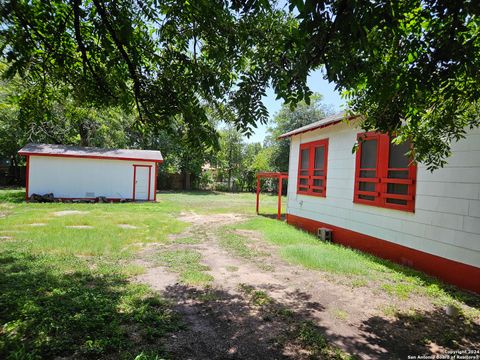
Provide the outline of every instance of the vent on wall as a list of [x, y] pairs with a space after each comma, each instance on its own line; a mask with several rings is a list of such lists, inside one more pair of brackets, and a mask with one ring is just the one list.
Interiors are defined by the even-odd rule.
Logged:
[[325, 228], [318, 228], [317, 231], [317, 236], [321, 239], [319, 240], [331, 242], [333, 239], [333, 232], [331, 229]]
[[95, 197], [95, 192], [86, 192], [85, 194], [85, 198], [86, 197], [92, 198]]

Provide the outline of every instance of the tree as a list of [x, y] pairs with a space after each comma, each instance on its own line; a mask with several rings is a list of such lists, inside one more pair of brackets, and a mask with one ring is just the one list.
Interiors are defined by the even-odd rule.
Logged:
[[152, 124], [173, 135], [180, 119], [186, 119], [184, 132], [194, 146], [217, 146], [216, 133], [208, 119], [208, 109], [213, 109], [248, 135], [257, 121], [266, 122], [269, 115], [261, 100], [270, 81], [287, 82], [302, 93], [307, 91], [306, 84], [277, 77], [283, 67], [283, 62], [292, 52], [286, 41], [297, 24], [293, 17], [270, 6], [268, 1], [219, 1], [215, 0], [191, 1], [120, 0], [116, 1], [92, 0], [36, 0], [30, 1], [6, 0], [0, 4], [0, 51], [9, 66], [5, 75], [10, 78], [17, 75], [37, 83], [40, 95], [37, 101], [49, 102], [56, 93], [43, 90], [59, 85], [73, 97], [78, 104], [97, 107], [121, 106], [128, 112], [135, 106], [141, 124]]
[[[480, 8], [476, 1], [430, 0], [323, 0], [290, 0], [290, 13], [276, 8], [274, 2], [266, 0], [194, 1], [119, 0], [115, 1], [93, 0], [5, 0], [0, 5], [0, 55], [9, 65], [6, 75], [11, 78], [16, 74], [41, 86], [55, 87], [59, 83], [80, 104], [91, 106], [121, 106], [128, 112], [135, 105], [140, 122], [153, 124], [168, 132], [179, 119], [186, 119], [185, 133], [196, 146], [216, 146], [216, 133], [208, 121], [207, 109], [211, 107], [248, 136], [257, 121], [266, 122], [268, 115], [261, 98], [270, 84], [280, 98], [293, 105], [303, 100], [308, 103], [311, 92], [305, 83], [310, 70], [324, 67], [327, 79], [334, 82], [347, 98], [350, 111], [365, 116], [363, 128], [393, 133], [399, 142], [409, 139], [414, 144], [412, 156], [433, 169], [443, 165], [450, 152], [450, 143], [465, 136], [465, 128], [479, 126], [480, 70]], [[52, 93], [47, 92], [40, 99], [48, 100]]]
[[291, 9], [296, 8], [301, 22], [295, 41], [298, 51], [296, 65], [292, 67], [292, 75], [305, 74], [312, 69], [324, 66], [327, 79], [336, 83], [338, 89], [344, 92], [351, 112], [365, 116], [364, 129], [394, 133], [399, 142], [410, 139], [413, 144], [413, 155], [416, 160], [425, 162], [431, 170], [445, 164], [445, 159], [450, 153], [450, 145], [454, 141], [464, 137], [466, 128], [480, 126], [480, 35], [480, 8], [477, 1], [423, 0], [377, 1], [345, 0], [291, 0]]
[[240, 131], [231, 126], [227, 126], [224, 130], [220, 131], [220, 149], [217, 155], [218, 166], [220, 170], [221, 175], [226, 176], [228, 187], [231, 191], [233, 186], [232, 179], [240, 176], [242, 161], [242, 154], [244, 145], [243, 141], [243, 137]]
[[332, 108], [322, 103], [322, 95], [316, 93], [311, 96], [309, 105], [305, 102], [300, 102], [293, 110], [289, 105], [283, 104], [281, 110], [276, 114], [271, 122], [273, 126], [268, 128], [268, 135], [266, 139], [266, 145], [272, 148], [271, 160], [271, 168], [277, 171], [288, 171], [289, 161], [290, 142], [289, 139], [278, 139], [279, 136], [285, 133], [319, 120], [333, 112]]

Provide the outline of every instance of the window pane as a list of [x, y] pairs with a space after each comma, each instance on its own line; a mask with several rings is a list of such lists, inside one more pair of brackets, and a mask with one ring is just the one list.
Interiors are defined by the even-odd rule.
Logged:
[[323, 176], [324, 174], [324, 170], [314, 170], [314, 176]]
[[301, 170], [300, 173], [300, 175], [304, 176], [308, 176], [308, 170]]
[[367, 182], [360, 182], [359, 185], [359, 190], [362, 191], [375, 191], [376, 188], [375, 183]]
[[392, 170], [388, 171], [388, 178], [404, 179], [408, 179], [409, 175], [409, 174], [408, 170], [394, 171], [390, 171]]
[[323, 186], [323, 180], [319, 179], [314, 179], [313, 182], [313, 186]]
[[360, 178], [375, 178], [376, 176], [376, 171], [374, 170], [361, 170], [360, 173]]
[[321, 189], [312, 189], [312, 192], [317, 193], [321, 193], [319, 194], [323, 193], [323, 190]]
[[308, 183], [307, 179], [303, 178], [300, 178], [300, 184], [303, 185], [307, 185]]
[[309, 167], [309, 149], [302, 149], [301, 152], [301, 169], [308, 169]]
[[407, 168], [409, 164], [410, 160], [405, 154], [409, 151], [410, 147], [410, 142], [407, 141], [398, 145], [390, 143], [389, 158], [389, 168]]
[[404, 184], [396, 184], [391, 183], [387, 184], [387, 193], [394, 194], [399, 194], [404, 195], [408, 194], [408, 185]]
[[314, 168], [317, 169], [324, 169], [324, 159], [325, 149], [322, 145], [321, 147], [316, 147], [315, 150], [315, 155]]
[[407, 205], [407, 201], [406, 200], [394, 199], [387, 199], [386, 202], [391, 204], [406, 205]]
[[374, 196], [361, 195], [357, 196], [361, 199], [368, 200], [372, 201], [376, 199], [375, 198]]
[[365, 141], [361, 144], [361, 162], [360, 167], [363, 168], [376, 168], [377, 158], [377, 141], [378, 140], [374, 139], [373, 140], [369, 140]]

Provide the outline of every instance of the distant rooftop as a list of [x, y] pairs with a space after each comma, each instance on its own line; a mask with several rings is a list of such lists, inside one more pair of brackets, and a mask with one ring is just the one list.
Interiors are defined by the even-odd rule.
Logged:
[[163, 158], [160, 151], [152, 150], [120, 149], [108, 149], [92, 147], [85, 147], [64, 145], [44, 144], [39, 144], [29, 143], [17, 152], [20, 155], [26, 156], [30, 155], [43, 156], [68, 157], [93, 158], [121, 160], [130, 160], [147, 161], [162, 162]]
[[347, 116], [345, 112], [340, 112], [335, 114], [331, 115], [312, 123], [291, 131], [283, 134], [279, 136], [279, 139], [284, 138], [314, 130], [338, 123], [344, 120], [350, 120], [359, 116]]

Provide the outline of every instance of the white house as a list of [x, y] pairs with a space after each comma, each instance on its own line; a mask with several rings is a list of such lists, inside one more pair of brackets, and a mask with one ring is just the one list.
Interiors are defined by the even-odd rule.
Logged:
[[33, 193], [40, 194], [53, 193], [56, 198], [67, 199], [93, 199], [102, 196], [112, 201], [126, 199], [156, 201], [156, 183], [158, 166], [163, 160], [160, 151], [142, 150], [110, 149], [44, 144], [28, 144], [17, 153], [26, 157], [26, 193], [27, 201]]
[[[410, 144], [395, 145], [390, 143], [388, 135], [374, 133], [362, 134], [359, 124], [360, 118], [352, 118], [345, 122], [344, 114], [337, 114], [282, 135], [281, 138], [291, 138], [288, 189], [287, 222], [316, 233], [319, 227], [333, 230], [333, 241], [418, 269], [461, 287], [480, 293], [480, 128], [469, 130], [467, 138], [452, 145], [453, 153], [448, 160], [448, 165], [431, 173], [423, 164], [412, 165], [405, 154]], [[352, 147], [360, 135], [364, 139], [357, 152], [352, 154]]]

